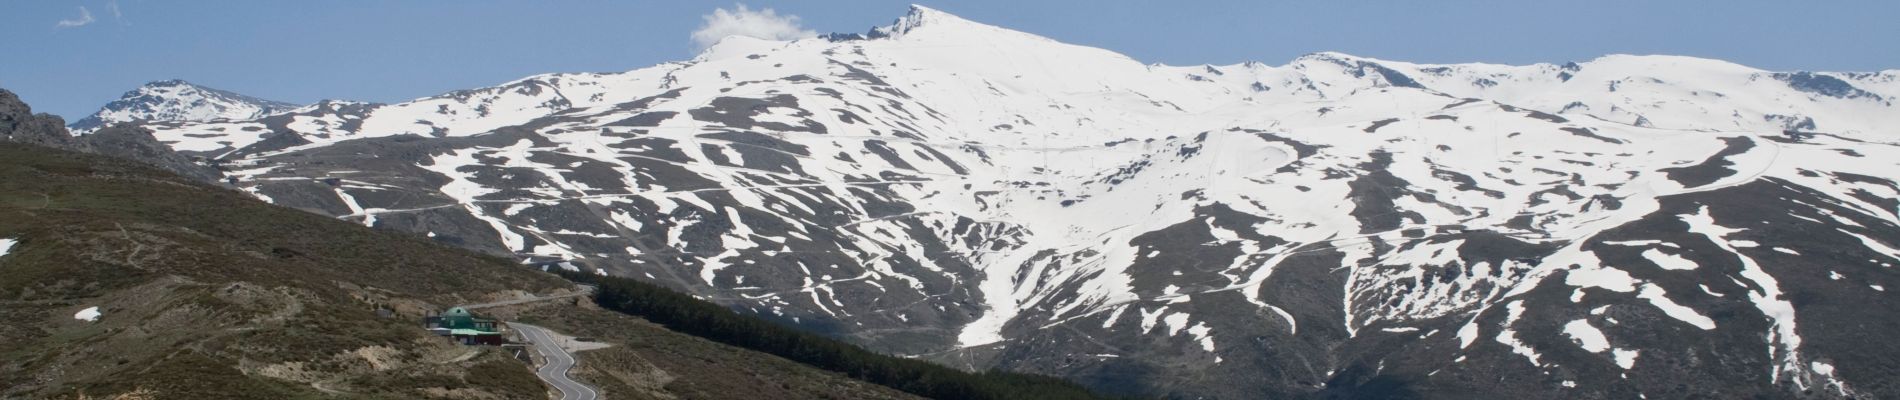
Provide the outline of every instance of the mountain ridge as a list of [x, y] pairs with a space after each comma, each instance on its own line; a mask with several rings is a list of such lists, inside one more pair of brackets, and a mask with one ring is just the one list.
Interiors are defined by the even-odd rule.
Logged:
[[[1879, 330], [1842, 321], [1879, 319], [1893, 308], [1840, 309], [1841, 296], [1884, 296], [1898, 252], [1893, 132], [1895, 73], [1774, 73], [1714, 60], [1669, 56], [1610, 56], [1559, 65], [1413, 64], [1321, 52], [1283, 65], [1154, 66], [1121, 55], [955, 18], [957, 31], [931, 32], [940, 12], [915, 8], [885, 33], [790, 41], [729, 38], [689, 60], [619, 73], [550, 74], [400, 103], [221, 122], [154, 122], [145, 124], [180, 152], [222, 160], [236, 185], [268, 201], [537, 263], [653, 281], [738, 309], [889, 351], [974, 369], [999, 368], [1065, 376], [1114, 393], [1174, 397], [1324, 396], [1377, 393], [1440, 397], [1482, 392], [1501, 396], [1876, 395], [1894, 391], [1874, 378], [1895, 365], [1853, 355], [1854, 337]], [[1803, 211], [1760, 216], [1763, 207], [1732, 198]], [[1862, 353], [1894, 354], [1876, 344]]]

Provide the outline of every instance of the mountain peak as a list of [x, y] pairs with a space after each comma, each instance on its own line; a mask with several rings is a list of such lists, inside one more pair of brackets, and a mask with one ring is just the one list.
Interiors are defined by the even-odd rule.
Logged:
[[173, 78], [165, 80], [151, 81], [141, 86], [143, 87], [168, 87], [191, 86], [198, 86], [182, 79]]
[[937, 27], [961, 25], [974, 26], [985, 26], [946, 12], [920, 5], [912, 4], [907, 14], [889, 25], [873, 28], [869, 35], [874, 38], [881, 37], [899, 38], [926, 27]]
[[1333, 63], [1350, 63], [1369, 62], [1378, 63], [1382, 61], [1380, 60], [1364, 57], [1333, 51], [1321, 51], [1303, 55], [1294, 59], [1294, 63], [1298, 63], [1302, 61], [1319, 61]]
[[923, 20], [932, 19], [941, 19], [946, 18], [958, 20], [963, 20], [962, 18], [940, 10], [917, 4], [911, 4], [905, 18], [910, 18]]
[[112, 124], [139, 121], [207, 121], [221, 119], [248, 119], [290, 110], [299, 105], [253, 97], [200, 85], [174, 78], [149, 82], [124, 94], [92, 115], [73, 122], [68, 128], [78, 134], [89, 133]]

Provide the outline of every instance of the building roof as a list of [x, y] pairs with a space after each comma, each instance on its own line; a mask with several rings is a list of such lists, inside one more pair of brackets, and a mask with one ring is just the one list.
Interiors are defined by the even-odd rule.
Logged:
[[500, 335], [500, 332], [483, 331], [472, 329], [453, 329], [450, 331], [450, 335], [463, 336], [496, 335]]
[[496, 331], [495, 326], [498, 321], [493, 319], [476, 317], [466, 309], [462, 307], [453, 307], [441, 314], [435, 322], [438, 326], [455, 329], [461, 329], [491, 331]]

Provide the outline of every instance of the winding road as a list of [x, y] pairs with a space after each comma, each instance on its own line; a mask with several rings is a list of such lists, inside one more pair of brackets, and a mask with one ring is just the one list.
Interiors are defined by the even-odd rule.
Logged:
[[528, 303], [545, 301], [584, 296], [592, 294], [592, 289], [588, 286], [582, 286], [580, 292], [549, 296], [537, 296], [510, 300], [485, 303], [460, 305], [456, 307], [459, 307], [470, 310]]
[[576, 362], [575, 358], [558, 344], [552, 336], [542, 327], [515, 322], [507, 322], [509, 326], [520, 332], [522, 337], [533, 344], [536, 350], [545, 356], [545, 364], [536, 371], [537, 376], [554, 387], [562, 393], [560, 400], [597, 400], [599, 396], [597, 390], [587, 385], [574, 380], [568, 376], [569, 370], [575, 366]]

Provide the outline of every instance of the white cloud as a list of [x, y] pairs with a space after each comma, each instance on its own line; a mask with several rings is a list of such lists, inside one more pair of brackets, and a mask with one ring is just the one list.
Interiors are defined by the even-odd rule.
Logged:
[[89, 10], [83, 6], [79, 6], [80, 16], [75, 19], [71, 19], [61, 20], [56, 23], [56, 27], [63, 28], [79, 27], [90, 24], [95, 21], [95, 19]]
[[752, 10], [743, 4], [737, 4], [732, 11], [722, 8], [716, 9], [710, 14], [704, 16], [705, 24], [691, 33], [691, 40], [696, 49], [702, 50], [729, 36], [745, 36], [773, 40], [789, 40], [816, 37], [817, 33], [800, 26], [800, 18], [794, 15], [780, 15], [770, 8]]

